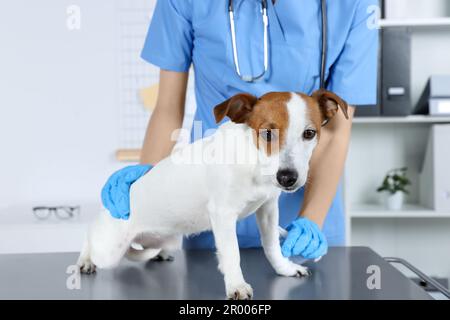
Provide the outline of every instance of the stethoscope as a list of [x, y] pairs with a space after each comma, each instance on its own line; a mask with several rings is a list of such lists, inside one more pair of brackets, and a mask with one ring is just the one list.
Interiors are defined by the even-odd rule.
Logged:
[[[269, 56], [268, 49], [268, 29], [269, 21], [267, 13], [267, 0], [261, 0], [263, 27], [264, 33], [263, 37], [264, 55], [264, 68], [261, 74], [254, 76], [246, 76], [241, 74], [239, 63], [237, 46], [236, 43], [236, 31], [234, 17], [233, 0], [229, 0], [228, 8], [230, 25], [232, 42], [233, 58], [234, 60], [235, 70], [238, 76], [245, 82], [254, 82], [260, 79], [264, 76], [268, 69]], [[321, 65], [320, 68], [320, 87], [325, 88], [325, 70], [326, 64], [327, 42], [327, 19], [326, 0], [321, 0], [322, 31]]]

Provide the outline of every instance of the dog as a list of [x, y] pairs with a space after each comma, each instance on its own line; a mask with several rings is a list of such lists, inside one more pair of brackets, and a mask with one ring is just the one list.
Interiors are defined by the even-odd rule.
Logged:
[[[217, 124], [227, 117], [232, 121], [224, 122], [212, 135], [185, 146], [160, 162], [130, 187], [130, 216], [128, 220], [114, 219], [105, 208], [91, 226], [77, 263], [82, 273], [92, 273], [97, 268], [111, 268], [117, 266], [124, 256], [133, 261], [146, 261], [152, 259], [171, 260], [170, 251], [175, 249], [181, 237], [212, 230], [217, 250], [218, 266], [224, 277], [226, 297], [230, 299], [252, 299], [253, 289], [244, 279], [240, 265], [240, 257], [236, 231], [236, 222], [255, 211], [265, 255], [277, 274], [284, 276], [302, 277], [310, 274], [306, 267], [295, 263], [282, 255], [279, 240], [278, 223], [279, 219], [278, 200], [281, 192], [295, 192], [307, 182], [310, 159], [319, 140], [322, 125], [328, 121], [341, 109], [348, 120], [347, 103], [332, 92], [321, 89], [310, 95], [291, 92], [270, 92], [258, 98], [249, 94], [237, 94], [214, 108], [214, 114]], [[213, 158], [220, 153], [226, 156], [227, 161], [192, 161], [192, 156], [199, 152], [207, 157]], [[232, 134], [235, 138], [233, 144], [224, 143]], [[135, 243], [143, 248], [136, 248]]]

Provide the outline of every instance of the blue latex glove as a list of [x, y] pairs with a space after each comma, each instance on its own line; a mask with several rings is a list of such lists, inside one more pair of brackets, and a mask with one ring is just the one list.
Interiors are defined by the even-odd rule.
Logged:
[[288, 233], [282, 244], [282, 252], [283, 256], [287, 257], [300, 255], [307, 259], [318, 259], [327, 253], [328, 245], [326, 238], [316, 223], [306, 218], [301, 217], [292, 222], [286, 229]]
[[130, 210], [130, 199], [129, 194], [131, 185], [150, 170], [154, 166], [148, 165], [131, 165], [133, 166], [128, 166], [117, 171], [108, 179], [102, 190], [101, 195], [102, 202], [105, 208], [109, 210], [110, 213], [114, 218], [126, 220], [129, 218]]

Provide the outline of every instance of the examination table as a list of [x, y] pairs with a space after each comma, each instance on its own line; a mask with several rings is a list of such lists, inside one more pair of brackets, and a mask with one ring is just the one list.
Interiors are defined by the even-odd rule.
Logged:
[[[78, 276], [74, 265], [78, 257], [78, 253], [10, 254], [0, 255], [0, 299], [222, 299], [226, 299], [223, 278], [217, 268], [217, 261], [214, 251], [179, 251], [174, 254], [175, 260], [166, 262], [150, 261], [143, 264], [124, 260], [117, 268], [110, 270], [98, 270], [96, 274]], [[432, 299], [427, 293], [372, 250], [366, 247], [332, 247], [324, 258], [317, 263], [307, 262], [312, 272], [312, 276], [305, 278], [278, 277], [271, 267], [260, 249], [249, 249], [241, 250], [241, 265], [245, 279], [254, 288], [254, 299]]]

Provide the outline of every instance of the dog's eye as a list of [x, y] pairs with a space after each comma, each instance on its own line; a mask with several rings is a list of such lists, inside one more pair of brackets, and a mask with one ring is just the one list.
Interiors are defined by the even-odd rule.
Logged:
[[316, 135], [316, 131], [312, 129], [306, 129], [303, 133], [303, 138], [306, 140], [312, 140]]
[[275, 140], [276, 136], [274, 131], [270, 129], [263, 129], [260, 134], [263, 140], [267, 141], [265, 142], [270, 142], [274, 140]]

